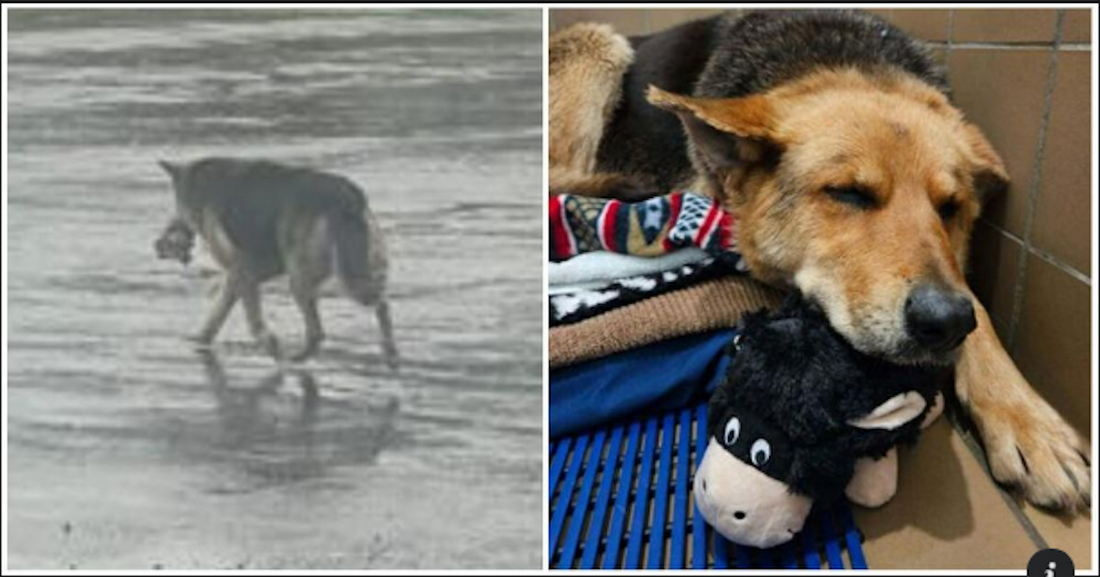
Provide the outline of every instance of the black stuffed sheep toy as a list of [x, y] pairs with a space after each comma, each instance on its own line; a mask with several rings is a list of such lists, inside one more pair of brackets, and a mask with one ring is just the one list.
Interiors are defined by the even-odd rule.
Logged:
[[922, 429], [942, 412], [943, 404], [939, 391], [947, 374], [941, 367], [895, 365], [856, 351], [830, 325], [822, 313], [794, 295], [774, 314], [759, 312], [746, 315], [728, 353], [733, 357], [724, 381], [713, 394], [708, 407], [708, 448], [695, 476], [693, 489], [698, 510], [717, 531], [736, 544], [767, 548], [784, 543], [800, 531], [814, 503], [830, 503], [843, 495], [863, 506], [880, 506], [896, 492], [897, 464], [895, 445], [914, 442]]

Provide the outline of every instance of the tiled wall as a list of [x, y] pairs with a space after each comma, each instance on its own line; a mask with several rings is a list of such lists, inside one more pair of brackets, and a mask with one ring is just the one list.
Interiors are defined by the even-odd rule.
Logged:
[[[985, 132], [1004, 158], [1013, 182], [1009, 194], [990, 203], [975, 232], [970, 282], [991, 313], [998, 331], [1022, 371], [1050, 402], [1083, 432], [1089, 431], [1092, 401], [1090, 382], [1090, 279], [1092, 272], [1091, 217], [1095, 209], [1091, 182], [1090, 148], [1091, 26], [1089, 10], [944, 9], [872, 10], [919, 38], [929, 41], [948, 70], [957, 103]], [[719, 10], [648, 9], [644, 10], [551, 10], [551, 28], [556, 29], [578, 21], [609, 22], [628, 35], [655, 32], [685, 21], [711, 15]]]

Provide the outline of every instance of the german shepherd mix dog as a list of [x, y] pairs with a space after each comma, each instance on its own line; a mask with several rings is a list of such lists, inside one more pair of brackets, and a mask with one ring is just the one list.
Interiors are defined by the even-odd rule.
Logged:
[[324, 335], [318, 311], [318, 289], [335, 269], [350, 297], [363, 305], [374, 306], [382, 333], [387, 362], [393, 365], [397, 360], [389, 308], [385, 293], [388, 263], [382, 234], [368, 206], [364, 193], [348, 179], [327, 173], [264, 161], [209, 157], [189, 164], [159, 163], [171, 178], [176, 202], [176, 214], [155, 244], [158, 257], [188, 263], [196, 231], [225, 275], [213, 307], [195, 340], [205, 345], [213, 341], [237, 301], [242, 300], [251, 334], [275, 356], [279, 356], [278, 340], [268, 329], [261, 313], [260, 284], [283, 274], [287, 274], [291, 293], [305, 320], [305, 345], [293, 358], [299, 361], [315, 353]]
[[771, 284], [797, 289], [823, 309], [832, 325], [859, 350], [900, 363], [955, 364], [957, 396], [978, 425], [995, 479], [1019, 487], [1030, 502], [1050, 508], [1071, 509], [1089, 505], [1091, 483], [1087, 444], [1027, 383], [999, 342], [987, 314], [965, 282], [969, 236], [983, 200], [1005, 190], [1009, 181], [1001, 160], [981, 132], [951, 103], [945, 76], [924, 47], [897, 28], [871, 15], [849, 11], [766, 11], [739, 18], [727, 15], [691, 22], [654, 35], [627, 40], [604, 25], [580, 24], [555, 33], [550, 40], [550, 175], [552, 192], [639, 199], [678, 187], [699, 189], [721, 200], [738, 220], [739, 249], [755, 277]]

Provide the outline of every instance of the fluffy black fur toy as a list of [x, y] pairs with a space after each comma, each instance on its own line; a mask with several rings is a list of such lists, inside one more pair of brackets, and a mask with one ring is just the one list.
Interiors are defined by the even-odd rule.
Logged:
[[783, 543], [799, 531], [814, 501], [829, 502], [839, 498], [852, 481], [860, 458], [881, 459], [897, 444], [915, 442], [929, 408], [942, 406], [937, 396], [947, 373], [940, 367], [895, 365], [856, 351], [833, 329], [822, 313], [797, 296], [790, 297], [776, 313], [757, 312], [746, 316], [728, 352], [733, 356], [726, 378], [713, 395], [708, 408], [709, 447], [696, 475], [694, 489], [701, 513], [718, 531], [736, 543], [763, 547]]

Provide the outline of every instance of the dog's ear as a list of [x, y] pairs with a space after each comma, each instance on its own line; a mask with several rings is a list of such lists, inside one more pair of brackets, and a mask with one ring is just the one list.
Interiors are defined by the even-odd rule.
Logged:
[[183, 165], [172, 163], [162, 159], [158, 159], [157, 162], [165, 172], [175, 180], [177, 178], [183, 173]]
[[983, 205], [1006, 192], [1010, 181], [1002, 160], [993, 147], [979, 129], [971, 123], [963, 123], [963, 136], [972, 156], [973, 167], [972, 171], [973, 187], [978, 201]]
[[653, 106], [676, 113], [683, 123], [693, 145], [710, 171], [716, 173], [738, 166], [765, 160], [770, 152], [782, 150], [783, 146], [776, 131], [773, 102], [765, 95], [755, 95], [739, 98], [700, 98], [674, 94], [651, 85], [648, 90], [647, 99]]

